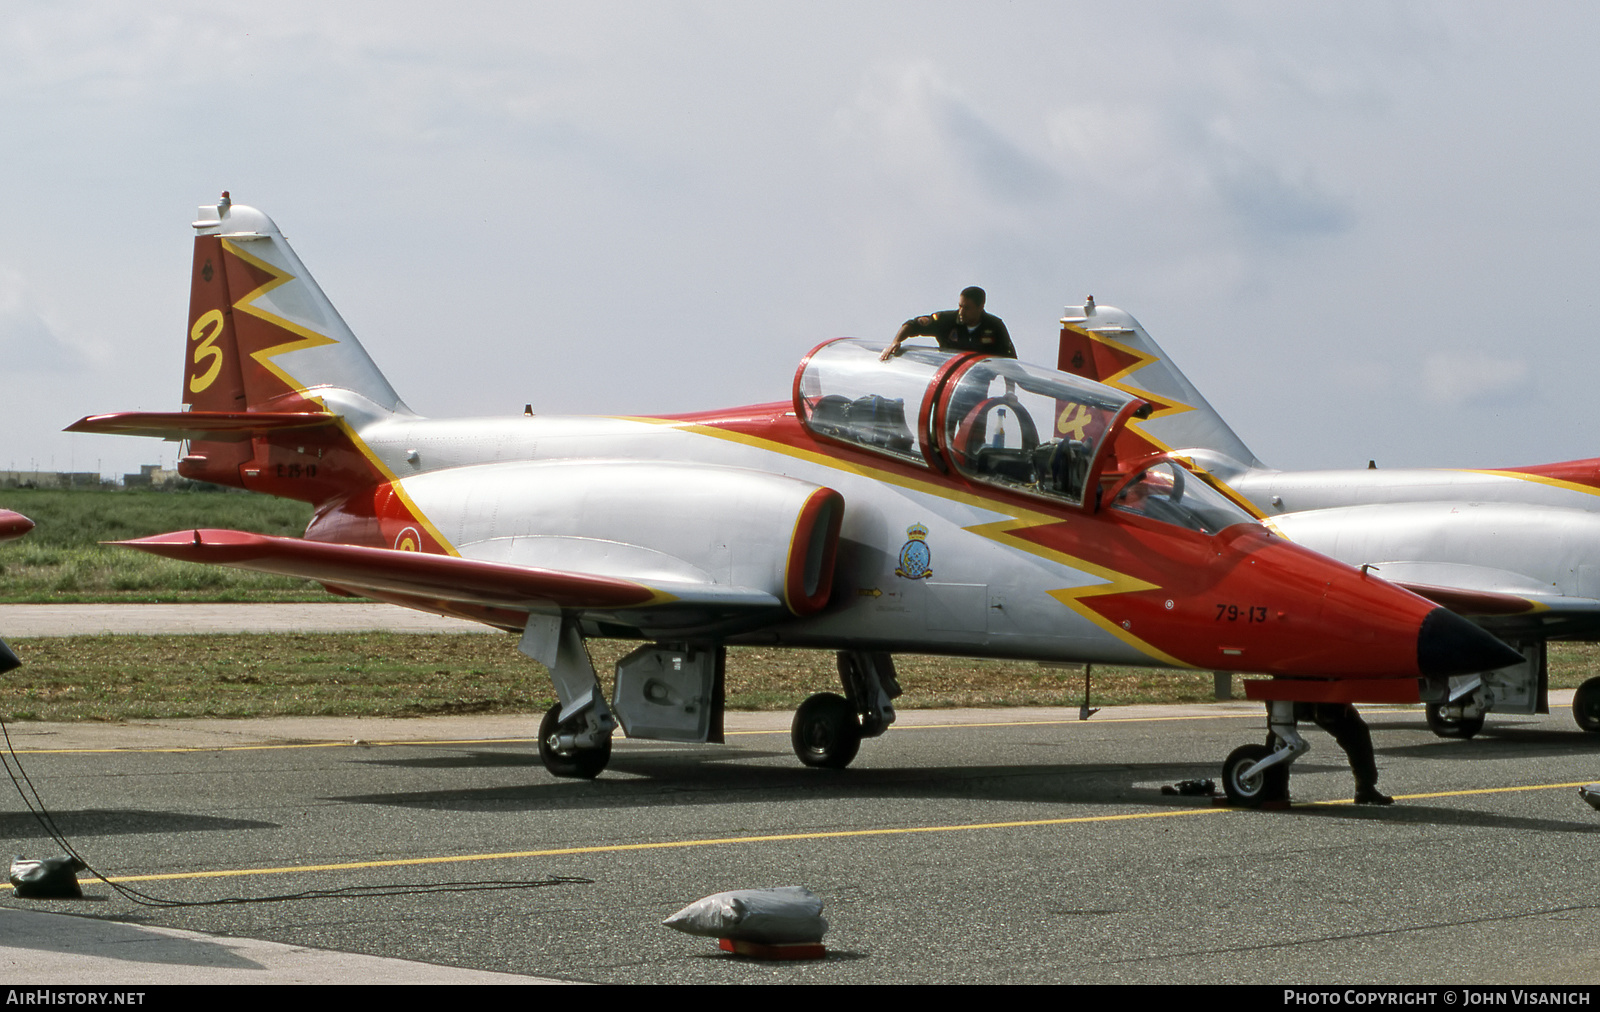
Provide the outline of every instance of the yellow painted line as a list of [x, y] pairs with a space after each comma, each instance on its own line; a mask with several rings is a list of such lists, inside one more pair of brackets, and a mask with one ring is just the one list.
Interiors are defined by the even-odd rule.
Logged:
[[[107, 877], [116, 883], [245, 877], [249, 876], [419, 866], [546, 857], [671, 850], [764, 843], [877, 837], [1118, 822], [1252, 811], [1245, 808], [1211, 807], [1122, 814], [919, 827], [905, 827], [697, 839], [397, 859], [370, 861]], [[1439, 792], [1396, 796], [1396, 800], [1412, 800], [1482, 794], [1510, 793], [1580, 787], [1590, 781]], [[1353, 804], [1349, 799], [1305, 803], [1295, 807], [1313, 807]], [[11, 887], [0, 883], [0, 890]]]
[[[1595, 779], [1577, 782], [1531, 785], [1512, 787], [1475, 789], [1402, 795], [1396, 795], [1395, 800], [1412, 800], [1521, 792], [1583, 787], [1596, 782]], [[1314, 805], [1354, 804], [1351, 799], [1308, 803]]]
[[1238, 810], [1218, 807], [1115, 815], [921, 827], [896, 827], [876, 829], [697, 839], [506, 852], [307, 865], [107, 877], [112, 882], [163, 881], [431, 865], [531, 858], [681, 849], [761, 843], [802, 841], [1053, 826], [1080, 823], [1110, 822], [1232, 812]]
[[[1220, 713], [1206, 715], [1155, 717], [1100, 718], [1083, 721], [1075, 719], [998, 722], [957, 723], [906, 725], [896, 724], [891, 727], [894, 732], [936, 729], [947, 729], [1102, 724], [1140, 722], [1189, 721], [1229, 718], [1249, 718], [1264, 720], [1264, 713]], [[790, 734], [790, 729], [780, 729], [724, 732], [726, 737], [745, 735]]]

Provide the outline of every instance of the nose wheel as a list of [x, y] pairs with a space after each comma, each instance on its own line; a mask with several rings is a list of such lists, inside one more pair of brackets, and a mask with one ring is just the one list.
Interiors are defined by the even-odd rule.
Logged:
[[1274, 765], [1251, 775], [1251, 769], [1273, 754], [1273, 750], [1263, 745], [1249, 744], [1235, 749], [1226, 759], [1223, 770], [1223, 784], [1225, 793], [1232, 804], [1243, 807], [1258, 807], [1266, 803], [1288, 800], [1289, 767], [1285, 762]]
[[1269, 733], [1267, 737], [1268, 744], [1248, 744], [1235, 749], [1226, 759], [1222, 775], [1224, 790], [1231, 804], [1242, 807], [1260, 807], [1268, 803], [1286, 802], [1289, 797], [1289, 776], [1291, 763], [1309, 749], [1309, 745], [1298, 733], [1294, 701], [1273, 699], [1267, 703]]

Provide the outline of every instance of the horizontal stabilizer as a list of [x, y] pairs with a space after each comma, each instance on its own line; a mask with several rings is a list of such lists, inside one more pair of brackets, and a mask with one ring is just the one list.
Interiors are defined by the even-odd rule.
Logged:
[[241, 441], [256, 436], [289, 430], [313, 428], [336, 423], [341, 416], [330, 412], [226, 412], [191, 411], [187, 412], [128, 412], [86, 416], [63, 430], [73, 432], [143, 436], [172, 440]]

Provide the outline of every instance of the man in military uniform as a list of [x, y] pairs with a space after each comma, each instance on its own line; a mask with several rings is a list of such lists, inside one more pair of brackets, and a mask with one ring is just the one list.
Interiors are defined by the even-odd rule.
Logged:
[[899, 353], [903, 342], [911, 336], [934, 336], [942, 350], [973, 351], [1013, 358], [1017, 355], [1003, 321], [984, 311], [986, 296], [983, 288], [969, 287], [961, 292], [957, 309], [914, 318], [903, 323], [889, 348], [885, 349], [881, 357], [885, 361]]

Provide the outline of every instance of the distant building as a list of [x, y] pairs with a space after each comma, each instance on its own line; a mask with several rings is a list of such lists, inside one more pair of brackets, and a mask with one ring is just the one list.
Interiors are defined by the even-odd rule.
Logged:
[[74, 488], [100, 488], [101, 478], [97, 472], [11, 471], [0, 471], [0, 487], [13, 488], [67, 489]]
[[169, 487], [180, 481], [184, 480], [175, 469], [167, 469], [155, 464], [141, 465], [140, 474], [124, 473], [122, 484], [127, 488], [162, 488]]

